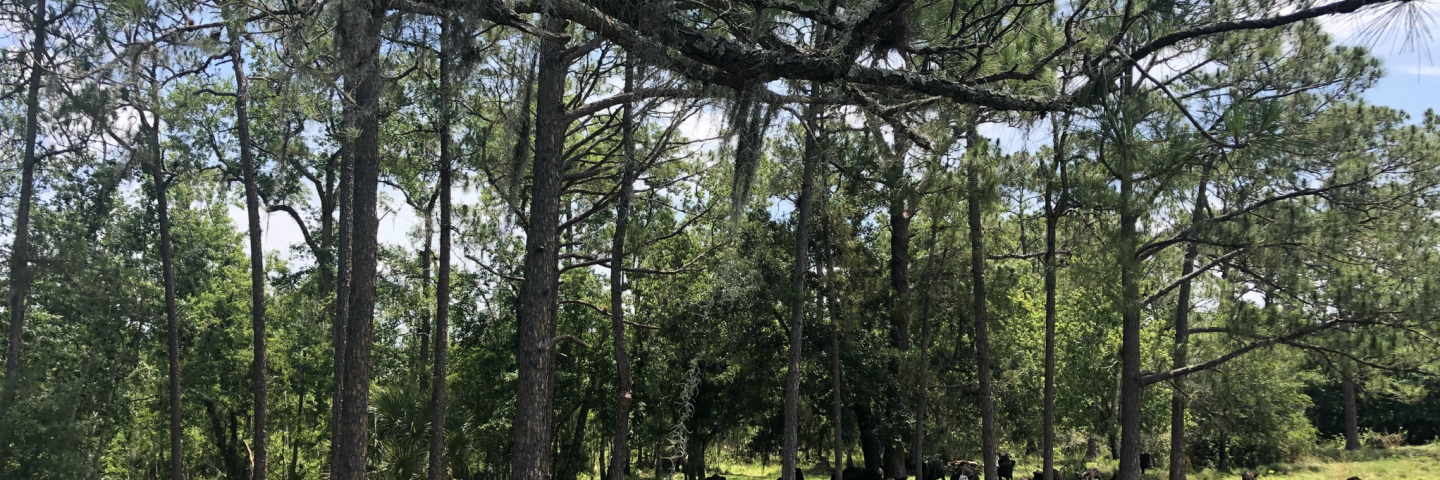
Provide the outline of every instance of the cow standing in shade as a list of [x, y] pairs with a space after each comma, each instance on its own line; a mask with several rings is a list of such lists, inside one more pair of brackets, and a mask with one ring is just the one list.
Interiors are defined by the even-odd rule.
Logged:
[[1013, 480], [1013, 473], [1016, 463], [1008, 452], [999, 454], [997, 473], [998, 478], [1009, 480]]

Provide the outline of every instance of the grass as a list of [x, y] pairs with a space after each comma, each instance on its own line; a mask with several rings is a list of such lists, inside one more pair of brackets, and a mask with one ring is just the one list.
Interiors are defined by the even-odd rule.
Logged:
[[[1440, 478], [1440, 444], [1423, 446], [1404, 446], [1391, 449], [1366, 449], [1355, 452], [1348, 452], [1341, 450], [1325, 450], [1314, 456], [1300, 459], [1293, 463], [1265, 466], [1254, 470], [1263, 478], [1302, 480], [1344, 480], [1354, 476], [1364, 480], [1387, 479], [1412, 479], [1419, 480]], [[1209, 470], [1190, 475], [1189, 479], [1202, 480], [1239, 479], [1239, 471], [1226, 473]]]
[[[1345, 480], [1356, 475], [1363, 480], [1413, 480], [1440, 479], [1440, 443], [1424, 446], [1404, 446], [1391, 449], [1366, 449], [1355, 452], [1339, 450], [1322, 450], [1291, 463], [1267, 465], [1252, 469], [1263, 479], [1308, 480]], [[780, 476], [780, 468], [777, 461], [764, 466], [753, 463], [713, 463], [706, 475], [720, 474], [730, 480], [774, 480]], [[1188, 475], [1189, 480], [1238, 480], [1244, 469], [1238, 468], [1230, 472], [1210, 470], [1193, 471]], [[1039, 458], [1022, 458], [1016, 468], [1014, 478], [1018, 480], [1039, 469]], [[1165, 480], [1169, 474], [1162, 465], [1143, 476], [1142, 480]], [[805, 470], [807, 480], [828, 480], [830, 473], [816, 469]], [[1087, 465], [1100, 468], [1107, 478], [1114, 469], [1114, 462], [1100, 462]], [[1061, 462], [1064, 479], [1074, 479], [1073, 464]], [[647, 472], [636, 472], [642, 475], [632, 476], [635, 480], [654, 480]], [[674, 480], [683, 479], [683, 475], [675, 474]]]

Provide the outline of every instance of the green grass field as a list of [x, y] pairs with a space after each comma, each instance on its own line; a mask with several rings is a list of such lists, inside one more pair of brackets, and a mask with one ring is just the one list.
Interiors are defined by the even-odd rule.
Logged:
[[[1393, 479], [1440, 480], [1440, 445], [1407, 446], [1390, 449], [1366, 449], [1356, 452], [1346, 452], [1342, 450], [1325, 450], [1291, 463], [1262, 466], [1254, 470], [1263, 479], [1312, 480], [1345, 480], [1353, 476], [1366, 480]], [[774, 480], [780, 476], [778, 464], [772, 463], [763, 467], [759, 464], [724, 463], [711, 465], [707, 475], [718, 473], [730, 480]], [[1242, 468], [1228, 472], [1205, 470], [1191, 473], [1188, 478], [1192, 480], [1239, 480]], [[1020, 458], [1013, 477], [1018, 480], [1039, 469], [1039, 458]], [[1164, 480], [1167, 474], [1163, 467], [1149, 471], [1143, 480]], [[1098, 462], [1087, 465], [1099, 468], [1108, 476], [1114, 469], [1114, 462]], [[828, 479], [829, 472], [805, 471], [807, 478], [814, 480]], [[654, 480], [642, 471], [640, 476], [632, 477], [638, 480]], [[1073, 472], [1062, 470], [1066, 480], [1074, 479]], [[675, 479], [684, 478], [677, 474]]]

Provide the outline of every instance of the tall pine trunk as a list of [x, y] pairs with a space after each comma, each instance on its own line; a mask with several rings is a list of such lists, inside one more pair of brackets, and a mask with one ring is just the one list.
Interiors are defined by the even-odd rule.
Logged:
[[833, 480], [843, 480], [843, 471], [842, 458], [844, 450], [843, 435], [843, 407], [840, 350], [840, 325], [841, 311], [838, 300], [838, 293], [831, 275], [835, 269], [835, 256], [838, 252], [832, 228], [828, 205], [829, 193], [828, 187], [822, 186], [822, 231], [825, 241], [824, 247], [820, 250], [824, 256], [822, 266], [826, 270], [822, 272], [825, 291], [825, 302], [830, 318], [831, 364], [832, 396], [833, 406], [831, 415], [833, 450]]
[[888, 208], [890, 227], [890, 278], [895, 295], [892, 306], [890, 324], [896, 329], [898, 349], [903, 353], [910, 349], [909, 328], [909, 314], [910, 284], [909, 280], [911, 211], [907, 208], [906, 195], [901, 185], [903, 173], [903, 153], [897, 153], [889, 177], [893, 193]]
[[[432, 264], [435, 256], [431, 244], [434, 234], [433, 202], [428, 202], [422, 217], [422, 235], [424, 243], [420, 253], [421, 275], [421, 291], [422, 305], [425, 300], [430, 298], [432, 287]], [[422, 308], [419, 313], [420, 317], [420, 324], [418, 328], [419, 344], [419, 350], [415, 369], [419, 372], [420, 388], [427, 387], [429, 381], [427, 368], [430, 361], [431, 314], [428, 309]]]
[[343, 39], [339, 44], [346, 65], [344, 86], [352, 101], [346, 105], [355, 136], [349, 140], [352, 164], [350, 222], [350, 282], [341, 409], [337, 480], [356, 480], [364, 478], [368, 443], [368, 407], [377, 264], [379, 144], [379, 98], [382, 93], [378, 61], [380, 42], [380, 30], [387, 12], [383, 4], [365, 0], [351, 0], [343, 3], [340, 18]]
[[1066, 136], [1062, 130], [1064, 122], [1052, 116], [1054, 166], [1048, 171], [1045, 198], [1045, 216], [1046, 222], [1044, 255], [1045, 321], [1045, 335], [1043, 413], [1042, 463], [1043, 480], [1060, 480], [1054, 478], [1055, 416], [1055, 377], [1057, 305], [1057, 271], [1056, 250], [1058, 222], [1067, 202], [1064, 186], [1056, 186], [1056, 171], [1063, 168], [1065, 157], [1064, 147]]
[[429, 462], [429, 480], [441, 480], [445, 478], [444, 457], [444, 422], [447, 404], [446, 399], [448, 348], [448, 311], [450, 300], [452, 205], [452, 179], [453, 171], [452, 133], [453, 113], [452, 106], [453, 47], [456, 25], [454, 19], [448, 16], [442, 21], [440, 61], [440, 149], [439, 190], [440, 214], [439, 259], [436, 292], [436, 307], [434, 337], [433, 341], [434, 355], [432, 378], [432, 402]]
[[1138, 280], [1139, 275], [1136, 254], [1138, 234], [1137, 229], [1138, 216], [1134, 203], [1135, 199], [1133, 174], [1125, 172], [1120, 179], [1120, 212], [1119, 239], [1116, 252], [1121, 269], [1122, 365], [1120, 376], [1120, 417], [1119, 480], [1139, 480], [1139, 465], [1143, 385], [1140, 375], [1140, 344], [1141, 340], [1140, 307]]
[[[983, 193], [980, 187], [979, 153], [972, 152], [967, 174], [967, 200], [969, 233], [971, 245], [971, 263], [975, 333], [982, 421], [981, 432], [982, 452], [985, 478], [996, 478], [998, 474], [997, 467], [995, 427], [995, 411], [990, 368], [991, 356], [988, 333], [988, 320], [986, 302], [985, 278], [986, 260], [983, 235], [982, 210]], [[979, 148], [979, 139], [975, 127], [971, 125], [968, 135], [970, 149]]]
[[931, 329], [929, 316], [933, 289], [937, 274], [934, 269], [935, 265], [935, 250], [938, 232], [937, 224], [932, 223], [925, 274], [927, 278], [920, 315], [921, 331], [919, 369], [917, 376], [916, 388], [918, 397], [915, 418], [914, 446], [913, 459], [916, 480], [942, 480], [940, 479], [927, 479], [924, 460], [924, 426], [926, 419], [928, 396], [927, 376], [928, 372], [928, 354], [931, 336]]
[[[1169, 471], [1169, 480], [1185, 480], [1187, 475], [1184, 463], [1186, 444], [1185, 422], [1186, 410], [1185, 376], [1172, 378], [1171, 421], [1171, 435]], [[1188, 348], [1190, 301], [1192, 288], [1190, 280], [1182, 280], [1178, 288], [1176, 313], [1174, 325], [1175, 333], [1175, 341], [1172, 357], [1173, 368], [1178, 369], [1188, 365]], [[1191, 225], [1199, 224], [1204, 211], [1211, 165], [1208, 161], [1202, 168], [1200, 183], [1197, 187], [1192, 214]], [[1188, 242], [1182, 261], [1182, 278], [1187, 277], [1194, 272], [1198, 249], [1194, 242]]]
[[[331, 409], [331, 433], [330, 478], [340, 479], [341, 465], [339, 458], [342, 448], [342, 426], [345, 378], [348, 373], [345, 357], [349, 342], [349, 302], [352, 274], [351, 263], [353, 248], [353, 235], [351, 227], [353, 223], [353, 172], [354, 168], [353, 149], [346, 147], [342, 153], [338, 200], [339, 206], [337, 267], [337, 273], [334, 322], [332, 327], [333, 361], [333, 377], [334, 385]], [[342, 122], [348, 126], [353, 124], [348, 118]]]
[[1361, 450], [1362, 446], [1359, 438], [1358, 427], [1358, 420], [1357, 403], [1355, 383], [1348, 376], [1342, 379], [1342, 387], [1345, 421], [1346, 444], [1345, 449], [1351, 451]]
[[171, 227], [169, 216], [168, 192], [169, 180], [165, 171], [159, 133], [160, 123], [158, 116], [158, 86], [152, 94], [151, 125], [142, 118], [141, 122], [147, 135], [145, 148], [154, 183], [160, 242], [160, 249], [167, 325], [168, 373], [169, 390], [170, 476], [171, 480], [181, 480], [184, 475], [183, 467], [181, 389], [180, 390], [178, 316], [174, 275]]
[[[806, 106], [805, 142], [800, 192], [797, 199], [797, 213], [792, 281], [793, 300], [789, 330], [789, 349], [784, 401], [784, 428], [781, 479], [794, 480], [797, 461], [799, 381], [803, 336], [804, 307], [806, 303], [806, 275], [808, 271], [809, 224], [811, 220], [813, 179], [819, 161], [818, 138], [820, 126], [818, 104], [812, 103]], [[811, 97], [818, 95], [819, 84], [811, 84]]]
[[39, 94], [44, 73], [41, 63], [46, 49], [47, 24], [45, 0], [36, 0], [32, 12], [32, 36], [30, 75], [27, 83], [24, 140], [24, 154], [21, 167], [21, 190], [17, 208], [10, 262], [10, 290], [8, 298], [8, 305], [10, 316], [9, 341], [6, 359], [4, 400], [0, 402], [0, 409], [7, 408], [16, 392], [20, 371], [26, 298], [30, 279], [28, 262], [30, 213], [34, 195], [34, 169], [38, 160], [36, 152], [39, 126]]
[[267, 351], [265, 313], [265, 271], [260, 220], [260, 208], [256, 178], [256, 166], [253, 158], [248, 113], [249, 90], [242, 51], [243, 33], [231, 30], [230, 52], [236, 87], [235, 98], [236, 126], [243, 179], [245, 186], [251, 281], [251, 308], [253, 343], [252, 376], [254, 410], [252, 434], [253, 465], [252, 479], [263, 480], [268, 477], [268, 414]]
[[[611, 459], [607, 476], [608, 480], [623, 480], [629, 457], [628, 440], [630, 411], [632, 400], [632, 372], [626, 344], [624, 301], [625, 279], [623, 268], [625, 257], [625, 244], [637, 166], [635, 162], [633, 102], [627, 102], [623, 105], [621, 123], [624, 160], [616, 207], [616, 216], [610, 267], [610, 306], [613, 353], [617, 371], [617, 387], [615, 429], [612, 445]], [[634, 89], [635, 66], [633, 58], [627, 53], [624, 90], [631, 93]]]
[[[517, 398], [514, 426], [514, 453], [511, 476], [513, 480], [547, 480], [550, 476], [555, 358], [553, 349], [557, 327], [558, 297], [559, 219], [562, 191], [564, 137], [567, 123], [563, 121], [565, 84], [568, 63], [564, 44], [549, 38], [541, 40], [536, 92], [535, 150], [529, 215], [526, 224], [526, 248], [518, 325], [517, 363], [518, 367]], [[543, 28], [552, 32], [564, 32], [568, 21], [548, 14], [543, 19]]]

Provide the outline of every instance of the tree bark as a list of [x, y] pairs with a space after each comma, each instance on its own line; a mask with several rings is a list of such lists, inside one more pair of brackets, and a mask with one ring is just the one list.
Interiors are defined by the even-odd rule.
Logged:
[[860, 433], [861, 449], [866, 471], [871, 472], [878, 472], [883, 466], [882, 450], [879, 440], [875, 433], [877, 426], [868, 402], [858, 398], [852, 407], [855, 414]]
[[[345, 148], [342, 154], [338, 199], [339, 204], [337, 274], [334, 322], [332, 328], [333, 342], [333, 372], [334, 386], [331, 410], [331, 435], [330, 478], [338, 479], [341, 472], [339, 456], [342, 449], [342, 428], [345, 377], [349, 373], [346, 364], [346, 353], [349, 342], [349, 300], [352, 276], [351, 265], [353, 246], [352, 238], [353, 210], [353, 179], [354, 161], [351, 148]], [[346, 119], [344, 123], [350, 126], [354, 123]]]
[[[553, 416], [554, 360], [553, 340], [557, 330], [558, 290], [559, 217], [562, 189], [564, 136], [566, 128], [563, 105], [567, 67], [564, 44], [546, 38], [541, 41], [537, 79], [534, 159], [530, 210], [526, 228], [526, 251], [519, 317], [518, 371], [516, 415], [514, 426], [514, 456], [511, 475], [513, 480], [547, 480], [549, 476]], [[543, 21], [545, 30], [563, 32], [568, 22], [547, 13]]]
[[[967, 198], [969, 233], [971, 244], [973, 303], [975, 322], [975, 338], [977, 357], [982, 421], [981, 434], [982, 452], [985, 478], [996, 478], [998, 474], [997, 465], [997, 448], [995, 434], [995, 411], [990, 368], [991, 356], [989, 345], [985, 282], [986, 259], [984, 246], [979, 168], [976, 164], [978, 153], [971, 156], [967, 176]], [[978, 134], [972, 124], [968, 133], [970, 148], [978, 148]]]
[[0, 403], [0, 408], [7, 408], [16, 393], [21, 367], [24, 317], [27, 305], [26, 300], [30, 279], [28, 262], [30, 213], [34, 195], [34, 169], [38, 161], [36, 151], [39, 126], [39, 94], [44, 73], [42, 58], [45, 54], [47, 33], [46, 0], [36, 0], [32, 12], [32, 37], [30, 75], [27, 83], [24, 140], [24, 154], [21, 167], [21, 190], [17, 208], [10, 262], [10, 291], [8, 297], [8, 305], [10, 317], [9, 340], [6, 359], [4, 401]]
[[378, 66], [381, 27], [387, 14], [383, 4], [367, 0], [350, 0], [342, 4], [340, 17], [342, 36], [339, 46], [346, 65], [344, 86], [353, 102], [346, 105], [356, 136], [351, 138], [353, 171], [351, 182], [350, 284], [341, 411], [339, 469], [335, 480], [358, 480], [364, 478], [368, 443], [368, 407], [377, 264], [379, 144], [379, 102], [382, 80]]
[[[251, 308], [253, 343], [252, 378], [254, 409], [252, 436], [253, 462], [252, 475], [253, 480], [265, 480], [268, 476], [268, 407], [267, 346], [265, 312], [265, 271], [260, 220], [260, 203], [256, 178], [256, 166], [253, 158], [248, 111], [249, 92], [242, 51], [243, 32], [230, 31], [230, 54], [236, 90], [235, 94], [236, 126], [243, 179], [245, 185], [251, 281]], [[244, 21], [239, 26], [244, 29]]]
[[927, 279], [920, 313], [921, 331], [919, 370], [917, 378], [917, 393], [918, 397], [915, 424], [915, 445], [913, 455], [916, 480], [942, 480], [940, 479], [926, 479], [924, 457], [924, 427], [926, 416], [928, 397], [927, 373], [928, 369], [928, 352], [931, 339], [930, 310], [934, 284], [938, 275], [935, 271], [935, 250], [938, 232], [937, 224], [932, 223], [925, 274]]
[[687, 456], [685, 466], [684, 478], [687, 480], [702, 480], [707, 477], [705, 475], [706, 463], [706, 440], [703, 436], [691, 434], [687, 442]]
[[180, 480], [184, 477], [182, 440], [183, 430], [180, 389], [178, 315], [174, 274], [171, 226], [169, 217], [167, 191], [170, 183], [163, 165], [163, 154], [160, 143], [158, 111], [153, 109], [158, 103], [158, 90], [152, 94], [151, 124], [142, 117], [141, 121], [148, 136], [146, 145], [156, 196], [156, 210], [158, 218], [167, 328], [170, 431], [170, 479]]
[[[820, 127], [818, 105], [812, 102], [806, 108], [805, 145], [803, 155], [803, 165], [800, 191], [797, 200], [797, 214], [792, 282], [793, 302], [790, 321], [788, 365], [785, 388], [784, 432], [781, 479], [786, 480], [795, 480], [796, 454], [798, 443], [798, 411], [799, 379], [803, 337], [804, 306], [806, 302], [806, 287], [805, 282], [809, 267], [809, 226], [812, 212], [811, 197], [813, 186], [813, 178], [819, 161], [818, 138]], [[818, 95], [819, 84], [811, 84], [811, 96]]]
[[[1184, 376], [1172, 378], [1171, 427], [1171, 435], [1169, 471], [1169, 480], [1186, 480], [1187, 473], [1184, 463], [1186, 444], [1185, 419], [1186, 415], [1186, 394], [1184, 390]], [[1184, 280], [1179, 285], [1177, 295], [1177, 305], [1174, 325], [1175, 333], [1175, 344], [1172, 353], [1172, 363], [1177, 370], [1188, 365], [1188, 347], [1191, 280]], [[1208, 161], [1202, 168], [1200, 183], [1197, 187], [1191, 219], [1192, 225], [1200, 222], [1206, 203], [1206, 193], [1211, 165]], [[1182, 278], [1188, 277], [1195, 271], [1198, 248], [1194, 242], [1188, 242], [1182, 262]]]
[[1120, 234], [1116, 251], [1121, 270], [1122, 356], [1120, 404], [1121, 431], [1118, 475], [1119, 480], [1139, 480], [1139, 465], [1143, 385], [1140, 375], [1140, 344], [1141, 340], [1140, 307], [1138, 280], [1139, 273], [1136, 256], [1138, 215], [1134, 205], [1134, 179], [1128, 171], [1120, 179]]
[[1054, 165], [1047, 174], [1045, 201], [1045, 218], [1046, 222], [1044, 262], [1045, 311], [1045, 335], [1043, 412], [1042, 463], [1043, 480], [1060, 480], [1054, 478], [1055, 396], [1056, 355], [1057, 291], [1057, 266], [1056, 256], [1058, 223], [1067, 202], [1064, 188], [1056, 185], [1056, 170], [1062, 169], [1065, 158], [1065, 134], [1062, 130], [1064, 122], [1060, 121], [1058, 115], [1052, 117], [1052, 127], [1054, 151]]
[[584, 433], [587, 427], [589, 414], [592, 406], [592, 398], [596, 384], [595, 379], [596, 375], [592, 373], [587, 382], [575, 419], [575, 424], [571, 432], [571, 437], [563, 446], [560, 471], [557, 476], [557, 480], [576, 480], [582, 465], [589, 463], [587, 453], [583, 447]]
[[1342, 379], [1342, 387], [1344, 408], [1346, 443], [1345, 450], [1352, 451], [1360, 450], [1362, 447], [1359, 437], [1358, 428], [1358, 423], [1357, 402], [1355, 384], [1350, 378], [1347, 377]]
[[[624, 160], [616, 207], [615, 229], [612, 246], [610, 272], [611, 327], [614, 359], [617, 371], [617, 387], [615, 429], [612, 445], [611, 461], [607, 475], [608, 480], [624, 480], [629, 457], [628, 440], [632, 388], [631, 367], [626, 342], [624, 303], [625, 278], [623, 270], [626, 238], [636, 172], [634, 137], [634, 102], [627, 102], [623, 105], [621, 123]], [[627, 53], [624, 88], [626, 92], [634, 92], [635, 62]]]
[[[926, 373], [925, 365], [928, 349], [922, 340], [920, 359], [921, 367], [918, 373], [917, 388], [917, 401], [914, 434], [913, 462], [916, 480], [926, 480], [924, 476], [924, 424], [928, 398], [926, 390], [928, 388], [924, 381]], [[923, 326], [922, 338], [928, 335], [928, 326]]]
[[843, 411], [840, 348], [840, 325], [841, 311], [838, 299], [838, 292], [831, 276], [835, 267], [835, 256], [838, 252], [830, 219], [831, 212], [828, 207], [829, 191], [828, 187], [822, 187], [822, 230], [825, 240], [825, 246], [820, 250], [824, 256], [822, 277], [824, 281], [825, 295], [825, 303], [830, 317], [831, 337], [831, 370], [833, 407], [832, 411], [833, 467], [832, 480], [843, 480], [843, 466], [841, 461], [844, 450], [843, 435]]
[[288, 467], [287, 474], [285, 478], [294, 480], [299, 478], [297, 473], [298, 461], [298, 454], [300, 439], [298, 438], [299, 430], [304, 429], [304, 420], [305, 390], [300, 390], [296, 411], [296, 422], [295, 420], [296, 432], [292, 433], [291, 452], [291, 457]]
[[[422, 303], [430, 298], [432, 287], [432, 264], [434, 257], [434, 252], [431, 246], [431, 241], [434, 236], [434, 228], [433, 209], [428, 208], [423, 212], [422, 221], [422, 233], [424, 244], [419, 255], [421, 266], [421, 289]], [[428, 386], [429, 379], [425, 368], [430, 362], [431, 315], [428, 309], [422, 308], [420, 312], [420, 323], [417, 334], [419, 338], [419, 352], [417, 365], [420, 372], [420, 384], [422, 388]], [[433, 203], [428, 204], [433, 207]]]
[[909, 330], [909, 309], [910, 287], [909, 276], [910, 254], [910, 236], [911, 213], [907, 207], [906, 196], [901, 185], [902, 167], [898, 157], [889, 176], [894, 191], [888, 209], [891, 233], [890, 242], [890, 279], [895, 295], [892, 306], [890, 323], [896, 330], [898, 348], [902, 352], [908, 351], [910, 347]]
[[448, 318], [451, 288], [452, 181], [453, 171], [452, 132], [453, 112], [452, 107], [453, 43], [456, 33], [456, 22], [448, 16], [442, 20], [440, 60], [440, 146], [439, 193], [440, 213], [439, 251], [434, 338], [434, 359], [432, 377], [432, 396], [431, 431], [429, 457], [429, 480], [443, 480], [446, 476], [444, 457], [444, 422], [447, 408], [446, 397], [448, 358]]
[[337, 177], [337, 159], [342, 152], [338, 152], [326, 159], [323, 174], [324, 187], [318, 196], [321, 204], [320, 220], [321, 224], [320, 237], [321, 251], [315, 252], [319, 274], [319, 291], [324, 295], [334, 291], [335, 285], [335, 249], [336, 238], [334, 213], [336, 209], [337, 197], [336, 185]]

